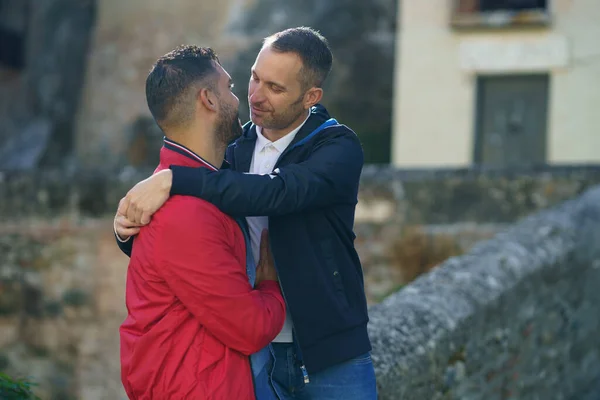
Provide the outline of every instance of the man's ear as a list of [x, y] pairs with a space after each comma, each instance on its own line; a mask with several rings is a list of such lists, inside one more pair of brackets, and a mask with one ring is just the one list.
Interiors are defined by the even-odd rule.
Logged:
[[201, 88], [198, 94], [198, 99], [201, 105], [205, 108], [211, 111], [216, 112], [218, 111], [218, 103], [217, 98], [214, 92], [207, 88]]
[[304, 106], [307, 110], [313, 106], [321, 101], [323, 95], [323, 91], [322, 88], [312, 87], [312, 88], [308, 90], [305, 94], [304, 99]]

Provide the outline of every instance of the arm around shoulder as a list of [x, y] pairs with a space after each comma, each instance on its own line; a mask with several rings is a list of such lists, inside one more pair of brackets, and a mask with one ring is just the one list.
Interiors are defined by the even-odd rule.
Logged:
[[336, 129], [315, 146], [308, 158], [299, 164], [291, 164], [276, 170], [272, 175], [252, 175], [229, 170], [218, 171], [198, 170], [182, 167], [173, 167], [173, 182], [172, 193], [188, 195], [202, 198], [212, 203], [227, 214], [239, 216], [254, 216], [261, 215], [272, 216], [289, 214], [309, 209], [323, 207], [341, 203], [355, 203], [357, 190], [364, 161], [362, 146], [356, 134], [346, 127], [337, 126], [327, 129]]

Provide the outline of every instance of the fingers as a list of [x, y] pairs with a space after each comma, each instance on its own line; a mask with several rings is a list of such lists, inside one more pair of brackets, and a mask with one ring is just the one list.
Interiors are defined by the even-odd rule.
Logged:
[[149, 223], [151, 218], [152, 213], [148, 212], [150, 211], [145, 211], [141, 213], [140, 223], [144, 225], [145, 225]]
[[121, 215], [127, 215], [128, 210], [130, 201], [129, 198], [125, 197], [120, 200], [118, 208], [117, 213]]
[[127, 240], [128, 237], [133, 236], [138, 234], [140, 230], [139, 225], [127, 219], [125, 216], [117, 214], [114, 221], [114, 227], [115, 231], [119, 237], [123, 240]]
[[122, 240], [126, 240], [128, 238], [136, 235], [140, 232], [140, 228], [139, 227], [136, 227], [132, 228], [117, 228], [117, 233]]
[[135, 212], [135, 217], [133, 221], [138, 224], [141, 224], [143, 213], [143, 208], [139, 207], [136, 207]]
[[127, 219], [135, 223], [136, 219], [137, 206], [130, 201], [129, 200], [129, 205], [127, 209], [127, 211], [124, 215], [128, 218]]
[[138, 183], [132, 188], [128, 192], [124, 199], [122, 199], [119, 205], [119, 213], [127, 217], [130, 221], [144, 225], [149, 223], [153, 214], [168, 200], [170, 194], [171, 180], [170, 170], [164, 170]]
[[123, 206], [120, 206], [118, 213], [126, 217], [132, 224], [141, 225], [145, 225], [149, 223], [151, 219], [152, 213], [151, 211], [137, 204], [138, 203], [130, 198], [130, 193], [122, 200]]
[[136, 228], [141, 226], [143, 224], [138, 224], [133, 221], [129, 220], [126, 216], [122, 215], [117, 215], [115, 218], [115, 226], [118, 228], [126, 229], [131, 228]]
[[[145, 224], [142, 222], [144, 214], [143, 208], [139, 206], [136, 202], [130, 199], [131, 194], [130, 196], [129, 192], [126, 198], [128, 201], [128, 205], [127, 212], [124, 214], [129, 221], [135, 224], [140, 225]], [[149, 222], [149, 217], [147, 217], [147, 221]]]
[[266, 261], [269, 255], [269, 242], [268, 231], [267, 229], [263, 229], [261, 233], [260, 252], [260, 259], [264, 260]]

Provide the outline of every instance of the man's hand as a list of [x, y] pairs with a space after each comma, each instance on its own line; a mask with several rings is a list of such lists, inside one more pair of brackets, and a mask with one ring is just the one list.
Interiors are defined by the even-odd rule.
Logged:
[[124, 216], [117, 213], [114, 220], [114, 230], [118, 237], [122, 242], [126, 242], [130, 237], [135, 235], [139, 233], [141, 224], [136, 224], [130, 221]]
[[263, 281], [267, 280], [278, 281], [277, 273], [275, 267], [274, 259], [270, 248], [269, 241], [268, 232], [265, 228], [261, 233], [260, 254], [260, 258], [258, 262], [256, 273], [256, 285]]
[[165, 169], [138, 183], [127, 193], [126, 197], [122, 199], [119, 205], [118, 214], [127, 218], [131, 223], [145, 225], [149, 223], [152, 215], [166, 202], [169, 197], [172, 181], [172, 173], [170, 169]]

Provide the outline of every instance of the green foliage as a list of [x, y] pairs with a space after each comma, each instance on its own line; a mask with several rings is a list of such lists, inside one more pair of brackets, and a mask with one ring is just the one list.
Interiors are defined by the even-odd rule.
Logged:
[[23, 379], [14, 379], [4, 373], [0, 373], [0, 398], [7, 400], [41, 400], [33, 393], [32, 388], [35, 384]]

